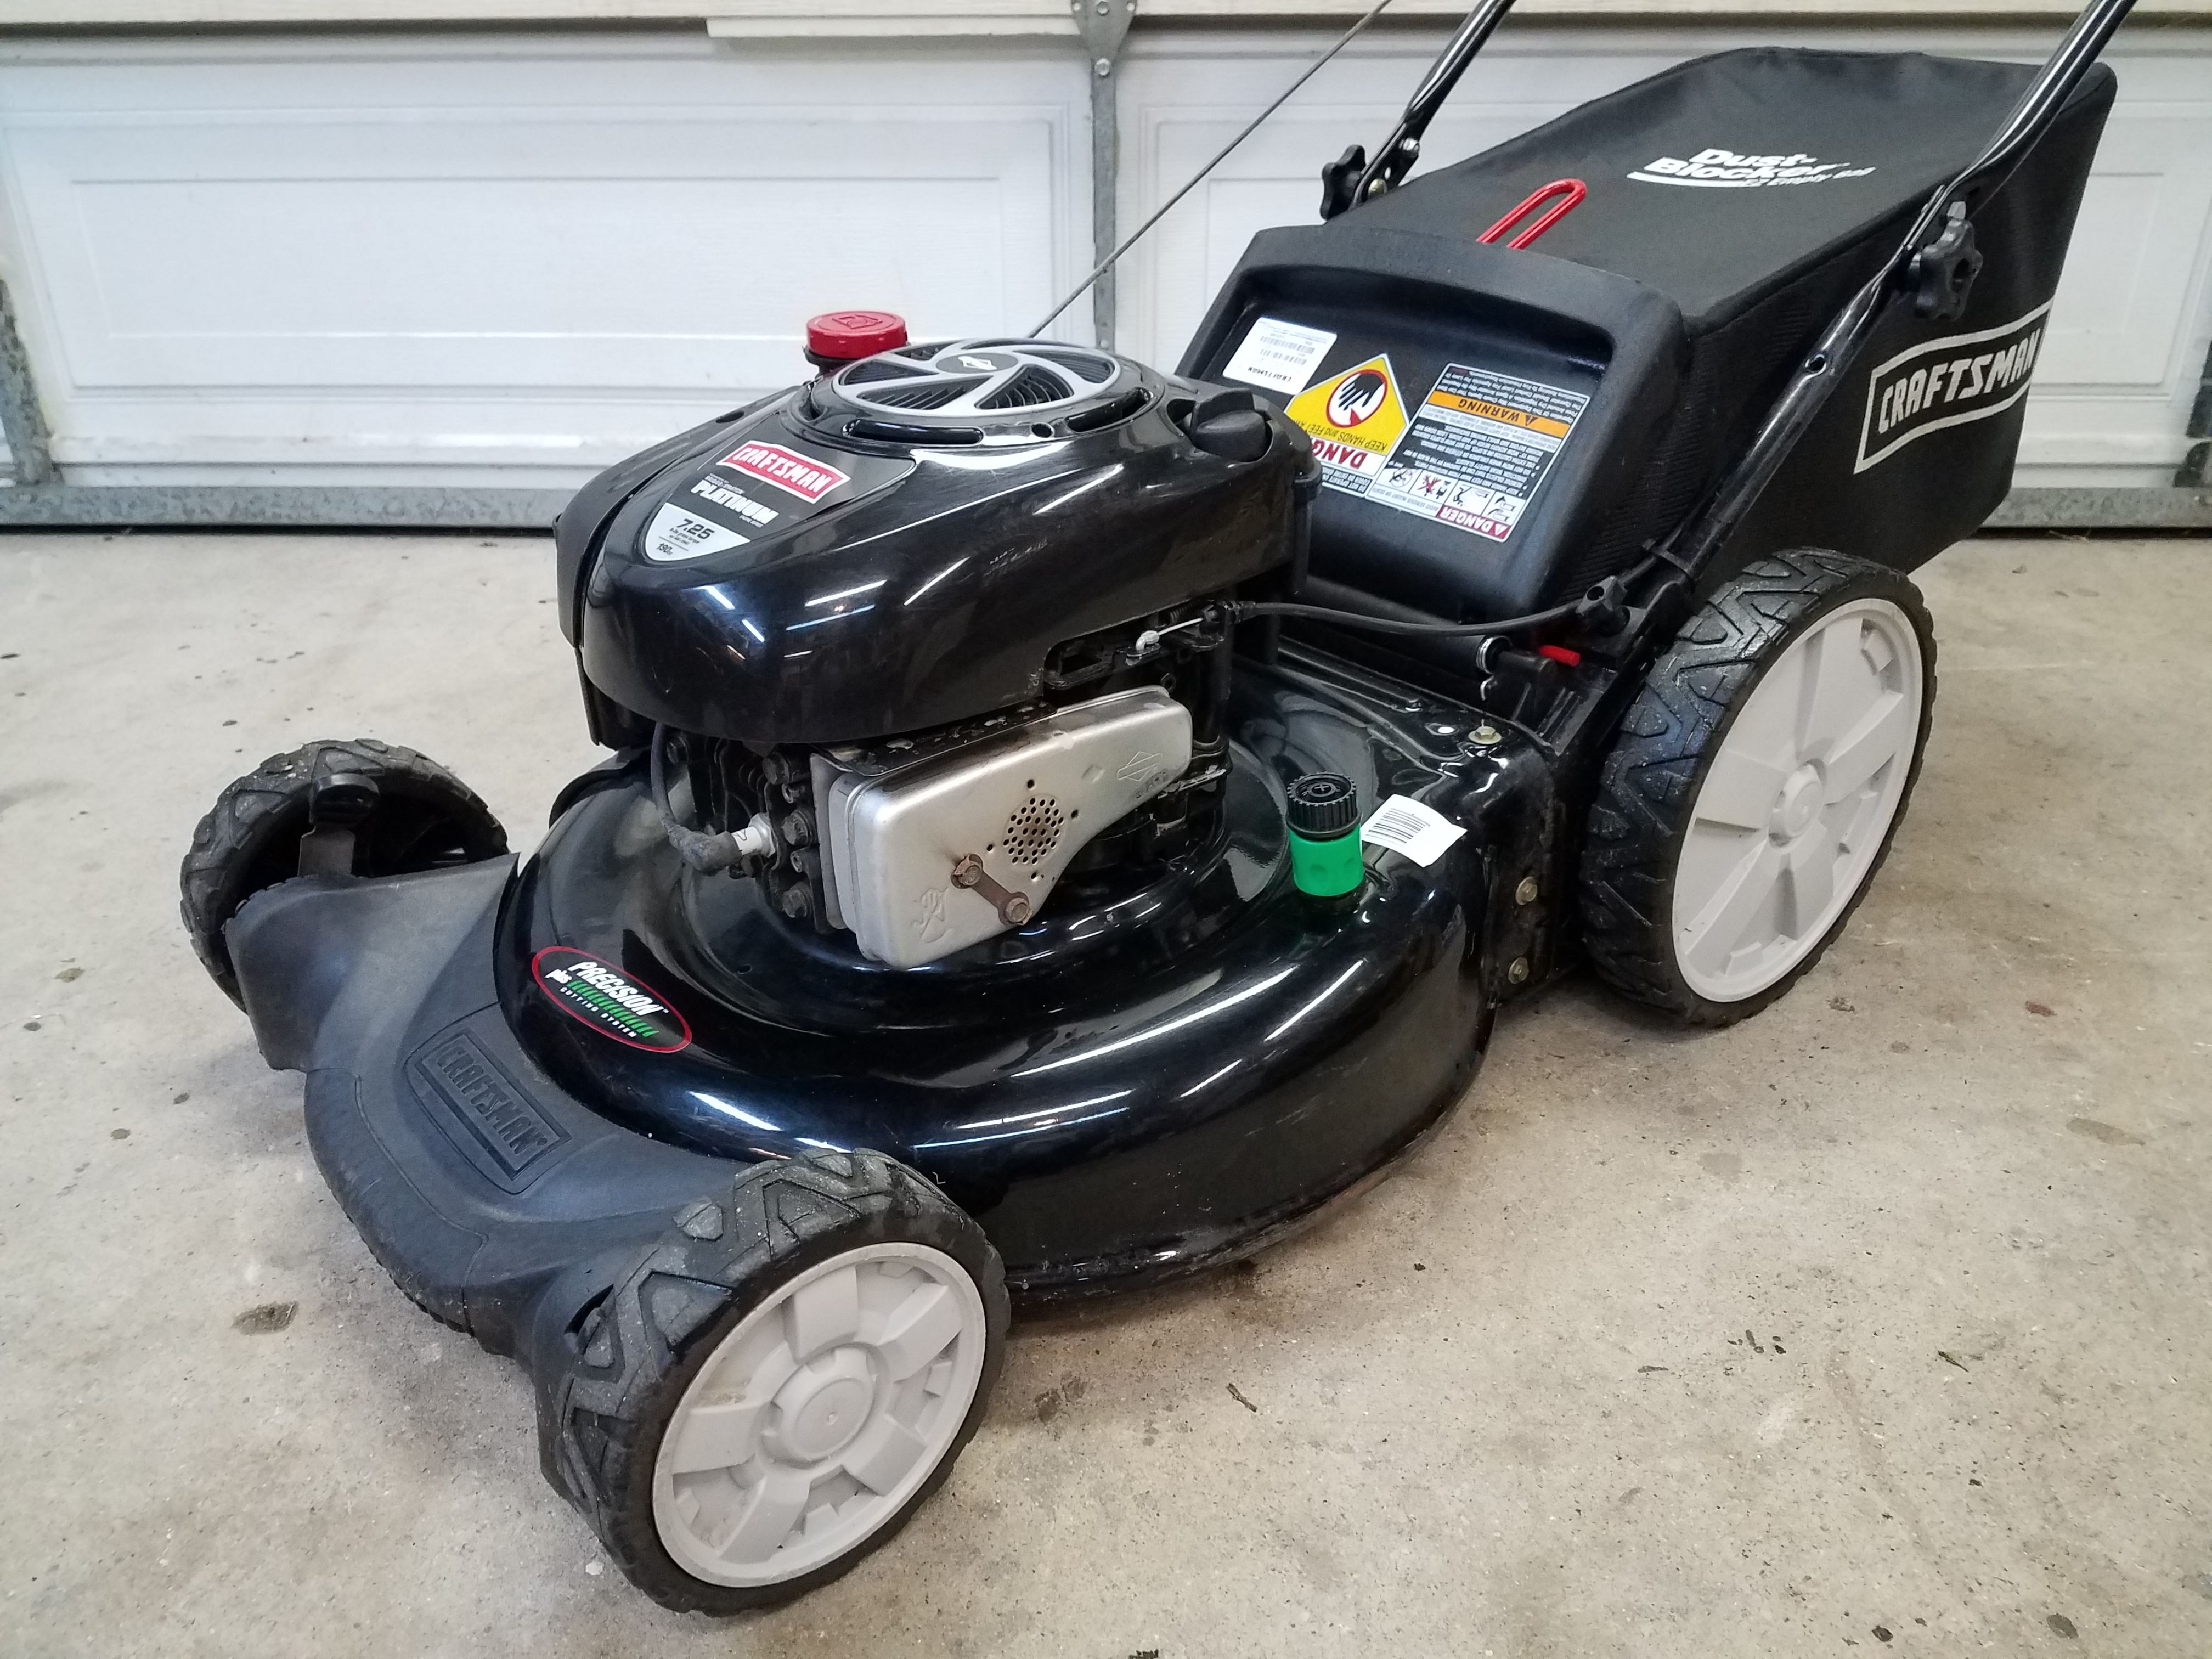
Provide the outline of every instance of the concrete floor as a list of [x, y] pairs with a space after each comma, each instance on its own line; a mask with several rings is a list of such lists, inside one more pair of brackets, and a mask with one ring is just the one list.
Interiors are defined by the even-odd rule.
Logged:
[[179, 932], [173, 872], [194, 820], [225, 779], [313, 735], [379, 734], [453, 764], [529, 840], [556, 784], [590, 758], [550, 607], [548, 549], [526, 541], [99, 537], [0, 538], [0, 1651], [46, 1655], [715, 1654], [1723, 1656], [1832, 1653], [2190, 1655], [2212, 1652], [2212, 1211], [2205, 1182], [2212, 1115], [2212, 544], [1969, 543], [1924, 573], [1944, 646], [1936, 735], [1917, 801], [1875, 893], [1826, 963], [1773, 1011], [1730, 1032], [1683, 1036], [1577, 981], [1507, 1018], [1469, 1103], [1394, 1180], [1243, 1272], [1021, 1330], [990, 1417], [946, 1489], [889, 1550], [795, 1608], [726, 1625], [661, 1613], [602, 1565], [585, 1526], [539, 1479], [523, 1376], [426, 1319], [391, 1287], [325, 1191], [301, 1140], [297, 1078], [266, 1072]]

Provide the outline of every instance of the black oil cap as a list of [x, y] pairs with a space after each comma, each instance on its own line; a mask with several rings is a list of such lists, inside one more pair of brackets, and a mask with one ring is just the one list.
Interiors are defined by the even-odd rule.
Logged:
[[1350, 779], [1334, 773], [1314, 773], [1300, 777], [1288, 787], [1289, 823], [1294, 832], [1308, 839], [1330, 839], [1356, 826], [1360, 819], [1357, 789]]
[[1204, 452], [1233, 462], [1255, 461], [1266, 454], [1273, 441], [1273, 427], [1250, 392], [1231, 390], [1215, 394], [1199, 405], [1191, 418], [1188, 429], [1194, 445]]

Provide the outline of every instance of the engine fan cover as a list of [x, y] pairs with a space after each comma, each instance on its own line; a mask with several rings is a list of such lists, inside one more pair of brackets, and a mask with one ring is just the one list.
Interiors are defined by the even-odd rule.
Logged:
[[817, 425], [836, 428], [841, 422], [911, 428], [911, 435], [975, 433], [975, 441], [1034, 441], [1064, 434], [1066, 423], [1127, 404], [1130, 413], [1160, 382], [1133, 362], [1107, 353], [1053, 343], [988, 338], [902, 348], [845, 367], [817, 392]]
[[1268, 408], [1263, 450], [1212, 453], [1193, 438], [1193, 412], [1209, 397], [1250, 393], [1167, 377], [1112, 354], [1048, 342], [972, 340], [879, 353], [608, 471], [564, 511], [557, 532], [573, 632], [588, 684], [618, 711], [596, 729], [640, 730], [639, 721], [754, 744], [852, 744], [981, 718], [1040, 698], [1051, 653], [1064, 641], [1153, 617], [1297, 562], [1316, 471], [1304, 433]]

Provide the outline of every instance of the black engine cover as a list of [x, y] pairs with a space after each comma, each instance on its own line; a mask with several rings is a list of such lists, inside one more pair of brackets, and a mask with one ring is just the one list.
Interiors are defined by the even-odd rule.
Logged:
[[573, 501], [560, 526], [568, 623], [590, 684], [633, 714], [693, 732], [752, 742], [827, 744], [862, 740], [975, 718], [1036, 696], [1054, 646], [1225, 590], [1299, 557], [1313, 464], [1305, 434], [1273, 410], [1243, 416], [1238, 441], [1221, 442], [1192, 416], [1224, 389], [1163, 378], [1124, 360], [1041, 343], [971, 342], [884, 353], [609, 470]]

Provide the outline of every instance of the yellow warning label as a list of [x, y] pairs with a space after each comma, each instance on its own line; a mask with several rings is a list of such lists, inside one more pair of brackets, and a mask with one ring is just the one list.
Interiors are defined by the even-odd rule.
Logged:
[[1397, 390], [1394, 372], [1386, 354], [1354, 366], [1303, 392], [1290, 402], [1287, 413], [1312, 437], [1316, 456], [1323, 466], [1326, 485], [1363, 495], [1407, 430], [1408, 416]]
[[1433, 392], [1426, 401], [1429, 405], [1454, 410], [1563, 440], [1571, 429], [1570, 422], [1522, 408], [1498, 404], [1482, 398], [1454, 394], [1440, 389]]

